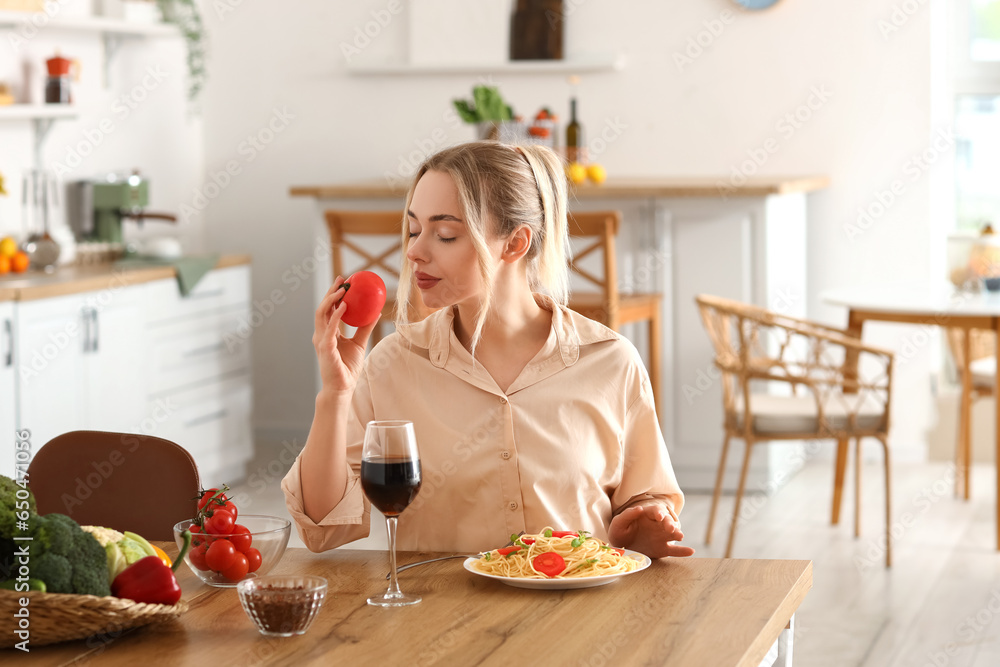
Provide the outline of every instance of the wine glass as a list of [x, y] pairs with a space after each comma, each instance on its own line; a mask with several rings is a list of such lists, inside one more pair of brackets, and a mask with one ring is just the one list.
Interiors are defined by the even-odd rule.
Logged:
[[404, 606], [421, 602], [421, 597], [400, 592], [397, 579], [396, 552], [396, 532], [398, 516], [414, 499], [421, 487], [421, 470], [418, 450], [412, 422], [400, 420], [381, 420], [367, 423], [361, 463], [361, 482], [364, 493], [371, 503], [385, 515], [387, 524], [391, 571], [391, 577], [388, 589], [384, 595], [367, 599], [368, 604], [376, 606]]

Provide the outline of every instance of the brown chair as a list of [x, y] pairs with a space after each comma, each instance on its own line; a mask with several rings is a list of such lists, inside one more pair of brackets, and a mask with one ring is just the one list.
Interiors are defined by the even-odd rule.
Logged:
[[[595, 212], [573, 212], [569, 219], [569, 233], [572, 238], [593, 239], [590, 244], [575, 252], [570, 264], [571, 271], [599, 289], [595, 292], [571, 292], [568, 307], [617, 331], [624, 325], [636, 322], [648, 322], [649, 366], [648, 370], [657, 412], [660, 413], [661, 361], [661, 295], [654, 293], [620, 294], [618, 288], [615, 239], [621, 224], [621, 213], [617, 211], [599, 211]], [[597, 275], [583, 268], [581, 260], [598, 250], [602, 253], [602, 275]]]
[[991, 330], [967, 329], [953, 327], [946, 330], [948, 343], [962, 387], [959, 410], [958, 431], [955, 453], [956, 476], [955, 481], [955, 496], [963, 495], [966, 500], [970, 499], [971, 439], [971, 419], [972, 405], [975, 400], [993, 395], [996, 385], [997, 376], [996, 351], [996, 336]]
[[715, 348], [715, 365], [721, 370], [724, 439], [709, 516], [706, 543], [710, 545], [716, 511], [721, 492], [730, 440], [737, 437], [745, 442], [745, 451], [725, 557], [731, 556], [753, 445], [778, 440], [855, 439], [855, 536], [860, 536], [860, 442], [863, 437], [877, 438], [885, 453], [886, 566], [891, 566], [890, 503], [890, 459], [888, 441], [893, 353], [871, 347], [835, 328], [813, 322], [791, 318], [754, 306], [714, 296], [699, 295], [696, 299], [704, 325]]
[[[369, 270], [379, 274], [385, 279], [387, 275], [398, 281], [399, 277], [399, 263], [404, 259], [392, 260], [393, 256], [401, 253], [401, 239], [403, 219], [401, 210], [374, 211], [326, 210], [325, 217], [331, 241], [332, 252], [333, 280], [339, 275], [347, 277], [361, 270]], [[395, 315], [395, 294], [391, 286], [387, 286], [387, 297], [382, 316], [372, 335], [372, 346], [383, 337], [383, 327], [386, 321], [392, 322]], [[392, 243], [377, 251], [368, 250], [357, 242], [361, 239], [349, 237], [389, 237]], [[420, 320], [430, 312], [423, 305], [418, 293], [415, 289], [411, 299], [410, 321]], [[344, 248], [348, 249], [361, 258], [361, 263], [348, 270], [344, 265]]]
[[37, 451], [28, 468], [28, 481], [36, 500], [39, 514], [58, 512], [69, 516], [81, 525], [95, 525], [137, 533], [150, 540], [174, 541], [173, 527], [177, 522], [195, 517], [200, 483], [195, 462], [187, 451], [173, 442], [157, 437], [135, 434], [92, 431], [73, 431], [55, 437]]

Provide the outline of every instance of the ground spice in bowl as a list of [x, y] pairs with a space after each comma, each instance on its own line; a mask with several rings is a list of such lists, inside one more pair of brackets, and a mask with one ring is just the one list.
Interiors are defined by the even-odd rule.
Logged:
[[299, 576], [266, 577], [241, 581], [237, 588], [243, 608], [262, 634], [269, 636], [286, 637], [304, 634], [312, 623], [324, 600], [327, 587], [327, 581], [321, 577]]

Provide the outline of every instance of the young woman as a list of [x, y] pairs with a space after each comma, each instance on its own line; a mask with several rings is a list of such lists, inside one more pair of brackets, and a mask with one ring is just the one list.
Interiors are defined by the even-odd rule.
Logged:
[[[536, 532], [546, 525], [563, 530], [587, 530], [597, 537], [654, 557], [692, 555], [693, 549], [672, 543], [683, 538], [678, 518], [683, 501], [657, 421], [649, 381], [635, 348], [617, 333], [565, 308], [568, 282], [566, 188], [562, 164], [549, 148], [476, 142], [447, 149], [429, 158], [420, 168], [407, 198], [403, 228], [404, 261], [398, 293], [397, 331], [380, 342], [365, 360], [364, 353], [373, 325], [359, 329], [351, 339], [340, 335], [344, 279], [338, 277], [316, 311], [314, 341], [323, 382], [307, 444], [282, 483], [290, 512], [307, 547], [320, 552], [369, 535], [369, 506], [359, 483], [360, 458], [366, 422], [377, 419], [413, 420], [424, 478], [420, 492], [401, 517], [397, 544], [401, 550], [476, 551], [492, 549], [519, 531]], [[409, 298], [414, 284], [432, 314], [420, 322], [407, 322]]]

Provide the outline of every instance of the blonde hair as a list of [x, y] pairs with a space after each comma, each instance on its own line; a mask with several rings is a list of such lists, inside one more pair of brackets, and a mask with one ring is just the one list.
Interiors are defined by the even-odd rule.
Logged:
[[518, 227], [527, 226], [531, 231], [531, 244], [525, 256], [529, 285], [532, 290], [548, 294], [556, 303], [565, 304], [568, 298], [568, 248], [566, 180], [562, 161], [551, 149], [536, 145], [515, 146], [492, 141], [480, 141], [450, 147], [428, 158], [419, 168], [407, 195], [402, 236], [403, 259], [397, 296], [396, 326], [407, 325], [413, 279], [413, 267], [404, 259], [409, 243], [409, 231], [405, 221], [405, 212], [409, 210], [414, 190], [421, 177], [428, 171], [439, 171], [451, 176], [457, 187], [466, 225], [478, 255], [480, 273], [487, 290], [474, 330], [472, 345], [473, 352], [491, 308], [495, 268], [489, 259], [487, 239], [507, 239]]

